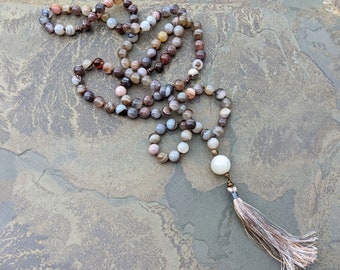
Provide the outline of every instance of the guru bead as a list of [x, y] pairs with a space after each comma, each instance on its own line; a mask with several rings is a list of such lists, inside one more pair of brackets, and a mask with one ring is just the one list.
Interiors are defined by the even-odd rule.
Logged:
[[210, 164], [212, 172], [218, 175], [223, 175], [230, 171], [231, 165], [229, 158], [223, 155], [217, 155], [211, 160], [211, 164]]

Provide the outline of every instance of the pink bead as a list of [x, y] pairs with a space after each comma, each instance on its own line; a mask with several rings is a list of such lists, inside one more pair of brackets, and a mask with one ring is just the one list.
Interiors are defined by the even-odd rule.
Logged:
[[57, 15], [61, 14], [62, 10], [62, 7], [58, 4], [52, 4], [52, 6], [50, 8], [53, 13]]
[[104, 0], [104, 4], [107, 8], [111, 8], [114, 4], [113, 0]]
[[118, 86], [117, 88], [116, 86], [115, 92], [118, 97], [122, 97], [122, 96], [126, 95], [127, 91], [125, 87], [123, 86]]
[[160, 149], [158, 144], [151, 144], [149, 147], [149, 153], [152, 155], [156, 155], [158, 154]]

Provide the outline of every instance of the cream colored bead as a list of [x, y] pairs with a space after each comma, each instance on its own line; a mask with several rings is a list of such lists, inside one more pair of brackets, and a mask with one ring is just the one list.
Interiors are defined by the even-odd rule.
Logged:
[[224, 108], [220, 110], [220, 117], [224, 118], [228, 118], [230, 116], [231, 110], [228, 108]]
[[209, 96], [213, 95], [215, 90], [212, 85], [207, 85], [204, 89], [205, 94]]
[[207, 141], [207, 145], [209, 149], [213, 150], [218, 148], [219, 146], [219, 140], [216, 138], [211, 138]]
[[211, 161], [211, 169], [215, 174], [219, 175], [223, 175], [230, 171], [231, 165], [229, 158], [223, 155], [216, 155]]
[[181, 133], [181, 139], [185, 142], [190, 141], [192, 138], [192, 132], [189, 130], [183, 130]]
[[186, 154], [189, 150], [189, 145], [185, 142], [180, 142], [177, 146], [177, 150], [179, 153]]

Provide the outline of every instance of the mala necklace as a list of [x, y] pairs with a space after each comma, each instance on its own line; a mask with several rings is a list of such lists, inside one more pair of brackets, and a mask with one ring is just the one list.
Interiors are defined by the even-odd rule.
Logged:
[[[87, 6], [53, 4], [50, 8], [43, 8], [39, 22], [48, 33], [52, 34], [72, 36], [90, 30], [93, 22], [101, 21], [105, 23], [109, 29], [115, 29], [119, 35], [127, 34], [127, 38], [118, 51], [120, 65], [116, 67], [99, 57], [92, 60], [84, 60], [81, 65], [75, 66], [73, 70], [72, 84], [76, 86], [76, 92], [88, 102], [93, 104], [98, 108], [102, 108], [108, 113], [126, 117], [130, 119], [142, 118], [167, 119], [164, 123], [157, 124], [154, 131], [149, 137], [149, 153], [154, 156], [162, 163], [179, 161], [181, 157], [189, 151], [189, 144], [194, 134], [199, 134], [207, 146], [213, 157], [210, 166], [213, 173], [222, 176], [226, 179], [227, 189], [231, 193], [235, 210], [243, 225], [246, 232], [250, 239], [282, 264], [282, 269], [294, 270], [298, 268], [304, 269], [317, 260], [317, 249], [315, 245], [317, 238], [314, 232], [309, 233], [301, 237], [292, 235], [274, 224], [256, 209], [242, 200], [237, 193], [237, 189], [231, 180], [229, 172], [231, 165], [228, 157], [218, 153], [219, 141], [223, 135], [231, 113], [231, 101], [226, 92], [223, 88], [214, 89], [211, 85], [190, 84], [197, 79], [199, 72], [203, 67], [205, 56], [202, 27], [201, 23], [192, 21], [188, 16], [187, 11], [176, 4], [163, 7], [161, 11], [155, 11], [143, 21], [139, 22], [138, 14], [138, 7], [129, 0], [105, 0], [93, 9]], [[186, 29], [191, 29], [194, 40], [194, 59], [190, 68], [184, 78], [165, 84], [155, 79], [151, 79], [152, 73], [162, 73], [166, 67], [176, 55], [176, 51], [182, 46], [182, 37]], [[187, 101], [192, 100], [203, 93], [220, 101], [221, 107], [217, 124], [213, 129], [205, 128], [202, 123], [193, 118], [193, 111], [187, 107]], [[101, 96], [96, 95], [86, 87], [83, 81], [85, 74], [93, 69], [102, 71], [106, 74], [115, 76], [121, 83], [115, 87], [115, 95], [119, 98], [119, 102], [107, 101]], [[151, 42], [143, 59], [131, 60], [127, 56], [143, 32], [149, 32], [162, 18], [166, 18], [173, 17], [171, 22], [165, 24], [163, 28]], [[176, 148], [168, 153], [160, 150], [161, 137], [169, 130], [175, 130], [179, 127], [181, 131], [181, 141]], [[52, 19], [54, 15], [68, 14], [85, 17], [81, 24], [76, 26], [69, 25], [65, 26], [59, 23], [53, 24]], [[129, 22], [120, 23], [105, 10], [115, 5], [122, 6], [130, 14]], [[140, 84], [150, 89], [150, 93], [141, 98], [133, 98], [127, 93], [130, 86]], [[153, 107], [157, 101], [163, 101], [166, 105], [161, 108]], [[171, 35], [175, 35], [165, 49], [161, 50], [162, 46], [167, 42]], [[177, 118], [172, 117], [175, 113]]]

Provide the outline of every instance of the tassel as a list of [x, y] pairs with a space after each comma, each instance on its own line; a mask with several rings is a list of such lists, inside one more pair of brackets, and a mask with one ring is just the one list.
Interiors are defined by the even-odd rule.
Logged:
[[292, 235], [283, 229], [279, 227], [266, 218], [261, 212], [243, 201], [238, 195], [237, 190], [233, 183], [228, 179], [227, 186], [228, 184], [228, 191], [232, 194], [234, 207], [237, 214], [240, 219], [249, 238], [257, 245], [267, 251], [268, 254], [281, 263], [281, 270], [295, 270], [299, 267], [304, 269], [316, 261], [318, 249], [315, 245], [317, 238], [314, 231], [301, 237]]

